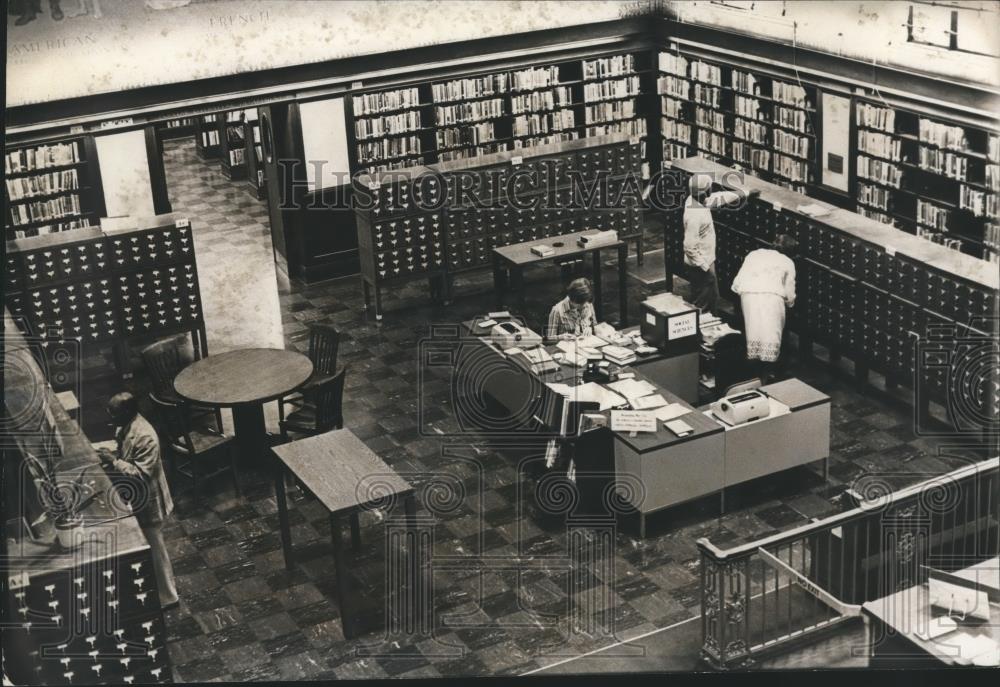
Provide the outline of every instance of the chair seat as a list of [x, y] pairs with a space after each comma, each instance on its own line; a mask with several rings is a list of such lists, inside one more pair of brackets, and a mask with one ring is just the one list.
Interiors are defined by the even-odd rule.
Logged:
[[334, 374], [314, 373], [304, 385], [298, 389], [298, 394], [294, 394], [293, 396], [299, 394], [304, 395], [317, 388], [330, 380], [335, 376]]
[[291, 413], [280, 423], [283, 429], [297, 429], [309, 431], [315, 431], [316, 427], [316, 407], [310, 404], [306, 403]]
[[[194, 449], [194, 454], [197, 455], [209, 452], [219, 448], [233, 441], [233, 437], [214, 433], [198, 429], [192, 429], [189, 434], [190, 439]], [[171, 448], [180, 453], [187, 455], [189, 451], [182, 445], [174, 444]]]

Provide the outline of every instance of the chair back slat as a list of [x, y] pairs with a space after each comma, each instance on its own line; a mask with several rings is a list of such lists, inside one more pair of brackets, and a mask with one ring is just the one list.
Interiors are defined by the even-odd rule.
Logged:
[[332, 378], [317, 388], [315, 397], [316, 409], [316, 429], [320, 432], [328, 431], [343, 426], [343, 417], [342, 406], [346, 367]]
[[315, 325], [310, 330], [309, 356], [314, 366], [315, 374], [322, 375], [332, 375], [336, 371], [340, 337], [339, 332], [331, 327], [320, 325]]
[[166, 394], [174, 395], [174, 380], [185, 365], [180, 347], [175, 340], [169, 340], [156, 343], [144, 349], [141, 354], [145, 366], [149, 375], [154, 393], [162, 397]]
[[188, 406], [169, 402], [161, 399], [151, 393], [150, 400], [155, 408], [157, 423], [161, 432], [165, 434], [170, 445], [180, 447], [192, 454], [194, 453], [194, 445], [190, 435], [191, 425]]

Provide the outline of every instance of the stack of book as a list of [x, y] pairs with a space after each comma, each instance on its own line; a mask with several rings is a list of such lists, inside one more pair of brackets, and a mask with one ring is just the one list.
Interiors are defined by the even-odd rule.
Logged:
[[601, 348], [601, 351], [604, 358], [610, 362], [620, 366], [625, 366], [635, 362], [637, 358], [636, 354], [632, 349], [610, 344]]

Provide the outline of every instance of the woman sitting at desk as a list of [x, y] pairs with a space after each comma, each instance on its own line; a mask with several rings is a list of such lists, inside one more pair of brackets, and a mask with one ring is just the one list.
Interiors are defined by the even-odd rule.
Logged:
[[592, 286], [589, 280], [585, 278], [577, 278], [569, 284], [566, 297], [553, 306], [550, 312], [545, 333], [547, 339], [569, 340], [582, 336], [593, 334], [594, 328], [597, 323], [594, 309], [592, 304], [593, 298]]
[[779, 359], [787, 308], [793, 307], [795, 300], [795, 266], [792, 258], [798, 243], [788, 235], [782, 234], [776, 238], [773, 249], [757, 249], [748, 253], [732, 285], [732, 291], [740, 296], [745, 328], [747, 359], [761, 361], [761, 381], [766, 383], [768, 377], [773, 374], [774, 365]]

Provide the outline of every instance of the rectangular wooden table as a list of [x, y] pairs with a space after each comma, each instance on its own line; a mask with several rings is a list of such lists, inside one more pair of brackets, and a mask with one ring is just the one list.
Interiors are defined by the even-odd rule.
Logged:
[[[345, 638], [356, 636], [355, 625], [347, 611], [348, 596], [347, 569], [344, 559], [341, 529], [343, 515], [351, 515], [352, 543], [356, 549], [359, 545], [358, 512], [366, 507], [370, 508], [403, 499], [409, 529], [415, 527], [416, 507], [413, 487], [397, 474], [348, 429], [340, 429], [271, 448], [279, 463], [275, 472], [275, 490], [279, 515], [279, 523], [286, 568], [292, 569], [293, 556], [284, 477], [285, 468], [291, 472], [309, 492], [315, 496], [329, 513], [331, 527], [338, 604], [341, 614]], [[420, 586], [414, 576], [411, 581]]]
[[[594, 307], [598, 321], [603, 321], [603, 305], [601, 267], [601, 254], [603, 249], [616, 249], [618, 254], [618, 268], [620, 321], [617, 326], [621, 328], [627, 327], [627, 264], [628, 250], [627, 243], [621, 240], [592, 247], [580, 247], [576, 241], [589, 230], [587, 230], [494, 248], [492, 255], [497, 306], [501, 308], [503, 297], [507, 290], [505, 271], [509, 271], [517, 293], [519, 309], [523, 310], [524, 285], [523, 280], [524, 269], [542, 262], [573, 258], [591, 253], [593, 261]], [[547, 245], [553, 248], [553, 253], [546, 256], [538, 256], [530, 249], [540, 245]]]

